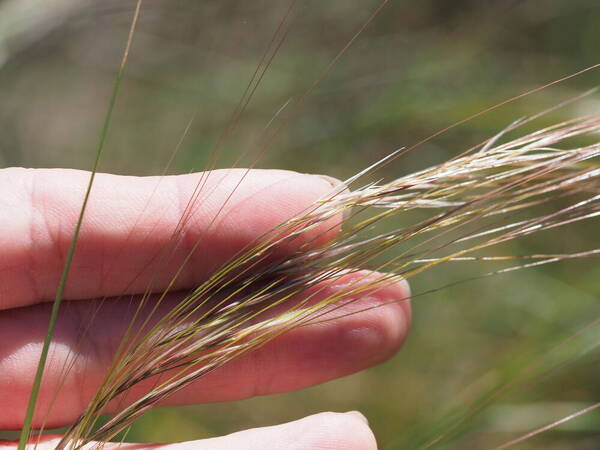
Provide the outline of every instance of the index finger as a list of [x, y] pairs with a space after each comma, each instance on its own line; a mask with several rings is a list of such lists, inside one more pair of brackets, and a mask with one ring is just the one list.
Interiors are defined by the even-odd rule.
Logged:
[[[206, 173], [161, 177], [136, 177], [98, 174], [95, 180], [65, 292], [65, 300], [143, 293], [151, 282], [153, 290], [165, 289], [197, 243], [197, 247], [171, 287], [178, 289], [195, 286], [237, 253], [276, 226], [306, 209], [314, 201], [332, 191], [333, 183], [328, 177], [276, 170], [225, 169]], [[89, 177], [89, 172], [63, 169], [28, 169], [13, 168], [0, 170], [0, 230], [0, 309], [24, 306], [53, 299], [62, 271]], [[327, 223], [306, 233], [301, 240], [295, 240], [287, 250], [292, 251], [308, 241], [322, 242], [334, 236], [337, 227]], [[186, 207], [196, 191], [200, 194], [192, 209]], [[165, 252], [180, 224], [175, 246]]]

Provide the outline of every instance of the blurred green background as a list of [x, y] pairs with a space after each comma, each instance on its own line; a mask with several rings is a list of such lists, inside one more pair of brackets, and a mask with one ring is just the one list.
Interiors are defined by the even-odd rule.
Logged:
[[[413, 144], [447, 126], [513, 96], [600, 62], [600, 6], [596, 0], [456, 0], [390, 1], [370, 25], [324, 76], [327, 67], [379, 4], [377, 0], [298, 1], [289, 18], [287, 35], [242, 117], [223, 142], [217, 167], [252, 165], [348, 177], [397, 148]], [[299, 392], [238, 402], [151, 411], [128, 433], [129, 440], [158, 441], [197, 439], [290, 420], [319, 411], [360, 409], [367, 416], [382, 448], [414, 448], [450, 429], [437, 448], [489, 448], [600, 401], [599, 326], [585, 327], [600, 316], [600, 264], [592, 260], [565, 263], [462, 284], [414, 300], [414, 329], [404, 349], [392, 361], [368, 371]], [[286, 1], [149, 0], [144, 3], [101, 171], [140, 175], [161, 173], [192, 116], [194, 121], [168, 172], [181, 173], [204, 169], [263, 54], [291, 3]], [[132, 1], [38, 0], [1, 0], [0, 5], [0, 165], [89, 168], [132, 15]], [[534, 114], [598, 85], [600, 70], [594, 70], [470, 121], [416, 149], [377, 175], [390, 178], [438, 163], [490, 137], [518, 118]], [[526, 449], [591, 449], [600, 448], [600, 413], [593, 412], [515, 447]], [[591, 249], [598, 245], [598, 219], [502, 249], [517, 254]], [[444, 285], [496, 267], [464, 263], [413, 279], [414, 293]], [[600, 110], [600, 97], [596, 94], [537, 121], [535, 127]], [[455, 429], [447, 427], [505, 382], [516, 385]], [[556, 345], [579, 333], [562, 347]], [[541, 359], [552, 348], [552, 357]]]

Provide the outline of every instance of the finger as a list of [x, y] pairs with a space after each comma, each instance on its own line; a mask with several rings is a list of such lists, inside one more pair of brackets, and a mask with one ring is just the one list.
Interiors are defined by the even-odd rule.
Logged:
[[[184, 266], [173, 287], [186, 288], [196, 284], [242, 249], [274, 227], [304, 210], [313, 202], [332, 190], [332, 181], [326, 177], [275, 170], [259, 170], [232, 169], [186, 175], [163, 177], [132, 177], [98, 174], [94, 183], [65, 293], [67, 299], [92, 298], [142, 292], [151, 284], [156, 291], [167, 286], [195, 244], [199, 244], [190, 261]], [[0, 309], [29, 305], [40, 301], [53, 299], [64, 264], [89, 177], [88, 172], [60, 169], [0, 169], [0, 210]], [[336, 227], [329, 223], [290, 244], [294, 248], [317, 239], [321, 242], [333, 236]], [[172, 236], [183, 216], [186, 220], [175, 242]], [[199, 196], [190, 209], [188, 203], [198, 188]]]
[[[340, 413], [327, 412], [314, 415], [295, 421], [275, 426], [251, 429], [216, 438], [172, 444], [115, 444], [102, 446], [107, 449], [144, 450], [259, 450], [267, 449], [276, 450], [376, 450], [377, 446], [374, 436], [362, 414], [356, 412]], [[46, 436], [40, 443], [37, 448], [41, 450], [54, 449], [61, 439], [56, 436]], [[12, 450], [17, 448], [16, 443], [0, 442], [0, 450]], [[82, 448], [87, 449], [96, 448], [92, 443]]]
[[[211, 373], [165, 400], [163, 404], [181, 404], [233, 400], [298, 389], [350, 374], [377, 364], [393, 355], [403, 342], [410, 326], [410, 310], [407, 284], [399, 283], [350, 296], [342, 309], [333, 313], [336, 317], [358, 311], [369, 310], [360, 313], [347, 315], [338, 319], [295, 329], [279, 337], [266, 345], [239, 358]], [[130, 323], [134, 308], [126, 309], [122, 300], [105, 301], [98, 313], [92, 301], [69, 302], [58, 323], [38, 402], [37, 412], [34, 420], [39, 426], [46, 419], [46, 426], [61, 426], [76, 419], [97, 390], [125, 329]], [[0, 428], [20, 429], [46, 328], [50, 304], [41, 304], [0, 313], [0, 325], [4, 338], [0, 343], [0, 371], [3, 381], [0, 387]], [[334, 285], [320, 286], [315, 301], [332, 295], [359, 282], [371, 281], [381, 275], [371, 275], [365, 281], [365, 272], [345, 276]], [[115, 409], [142, 396], [156, 385], [158, 378], [151, 378], [129, 390], [126, 396], [111, 406]], [[62, 385], [61, 371], [67, 360], [75, 361]], [[174, 298], [164, 301], [163, 308], [173, 308], [179, 299]], [[54, 395], [59, 400], [50, 408]]]

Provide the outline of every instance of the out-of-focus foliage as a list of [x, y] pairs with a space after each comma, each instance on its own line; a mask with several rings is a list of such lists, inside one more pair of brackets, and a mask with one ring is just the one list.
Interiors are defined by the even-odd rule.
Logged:
[[[321, 81], [326, 68], [378, 5], [379, 1], [314, 1], [299, 2], [289, 18], [289, 31], [242, 117], [223, 143], [217, 167], [252, 165], [321, 173], [346, 178], [399, 147], [411, 145], [449, 125], [508, 98], [599, 62], [600, 6], [593, 0], [451, 1], [391, 1]], [[226, 404], [152, 411], [131, 430], [127, 439], [162, 441], [200, 438], [285, 421], [318, 411], [359, 409], [367, 415], [383, 448], [408, 448], [421, 444], [499, 385], [514, 382], [517, 386], [460, 427], [453, 449], [490, 447], [599, 401], [597, 327], [589, 330], [545, 360], [541, 356], [600, 316], [600, 266], [591, 259], [455, 285], [414, 300], [414, 330], [402, 353], [379, 368], [299, 392]], [[161, 173], [191, 118], [195, 119], [169, 172], [203, 170], [288, 6], [288, 1], [146, 0], [101, 170], [139, 175]], [[85, 168], [89, 167], [131, 17], [131, 1], [60, 2], [61, 16], [57, 17], [54, 2], [26, 2], [36, 13], [13, 6], [26, 0], [3, 0], [0, 19], [0, 45], [3, 57], [0, 73], [0, 162], [5, 165]], [[542, 111], [597, 85], [600, 75], [598, 69], [479, 117], [424, 145], [386, 168], [382, 176], [392, 177], [438, 163], [499, 132], [516, 119]], [[502, 254], [573, 251], [598, 246], [598, 220], [497, 251]], [[600, 415], [592, 413], [524, 444], [520, 448], [596, 448], [600, 442]], [[417, 293], [496, 268], [478, 263], [459, 263], [414, 280], [413, 292]], [[595, 95], [535, 122], [536, 127], [600, 109], [600, 97]]]

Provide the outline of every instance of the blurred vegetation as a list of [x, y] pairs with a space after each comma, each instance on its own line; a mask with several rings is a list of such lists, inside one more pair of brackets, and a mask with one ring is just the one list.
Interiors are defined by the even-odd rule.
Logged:
[[[321, 173], [346, 178], [399, 147], [409, 146], [445, 127], [504, 100], [599, 62], [600, 7], [595, 0], [457, 0], [391, 1], [322, 80], [325, 69], [380, 2], [376, 0], [359, 1], [299, 2], [290, 18], [289, 33], [234, 131], [224, 139], [217, 167], [252, 165]], [[600, 400], [598, 327], [584, 328], [600, 315], [600, 266], [595, 260], [565, 263], [457, 285], [414, 300], [414, 331], [399, 356], [378, 368], [299, 392], [237, 402], [152, 411], [134, 426], [127, 439], [146, 441], [196, 439], [291, 420], [317, 411], [358, 409], [367, 415], [382, 448], [410, 448], [421, 445], [495, 389], [509, 382], [516, 385], [447, 436], [437, 447], [487, 449]], [[169, 172], [180, 173], [204, 169], [289, 3], [280, 1], [146, 0], [101, 170], [140, 175], [161, 173], [191, 117], [196, 117]], [[89, 167], [131, 17], [132, 1], [60, 2], [60, 18], [53, 1], [3, 0], [0, 6], [0, 164], [39, 167]], [[534, 114], [596, 86], [600, 72], [595, 70], [476, 118], [427, 143], [391, 165], [380, 176], [390, 177], [436, 164], [492, 136], [518, 118]], [[600, 446], [600, 413], [595, 411], [517, 446], [524, 449], [592, 449]], [[598, 246], [598, 220], [501, 249], [511, 254], [572, 251]], [[414, 293], [445, 285], [497, 267], [480, 263], [456, 264], [413, 280]], [[596, 94], [537, 121], [535, 127], [599, 110], [600, 97]], [[33, 5], [34, 9], [15, 9], [16, 3]], [[576, 333], [580, 333], [561, 348], [557, 345]], [[318, 79], [315, 89], [303, 96]]]

